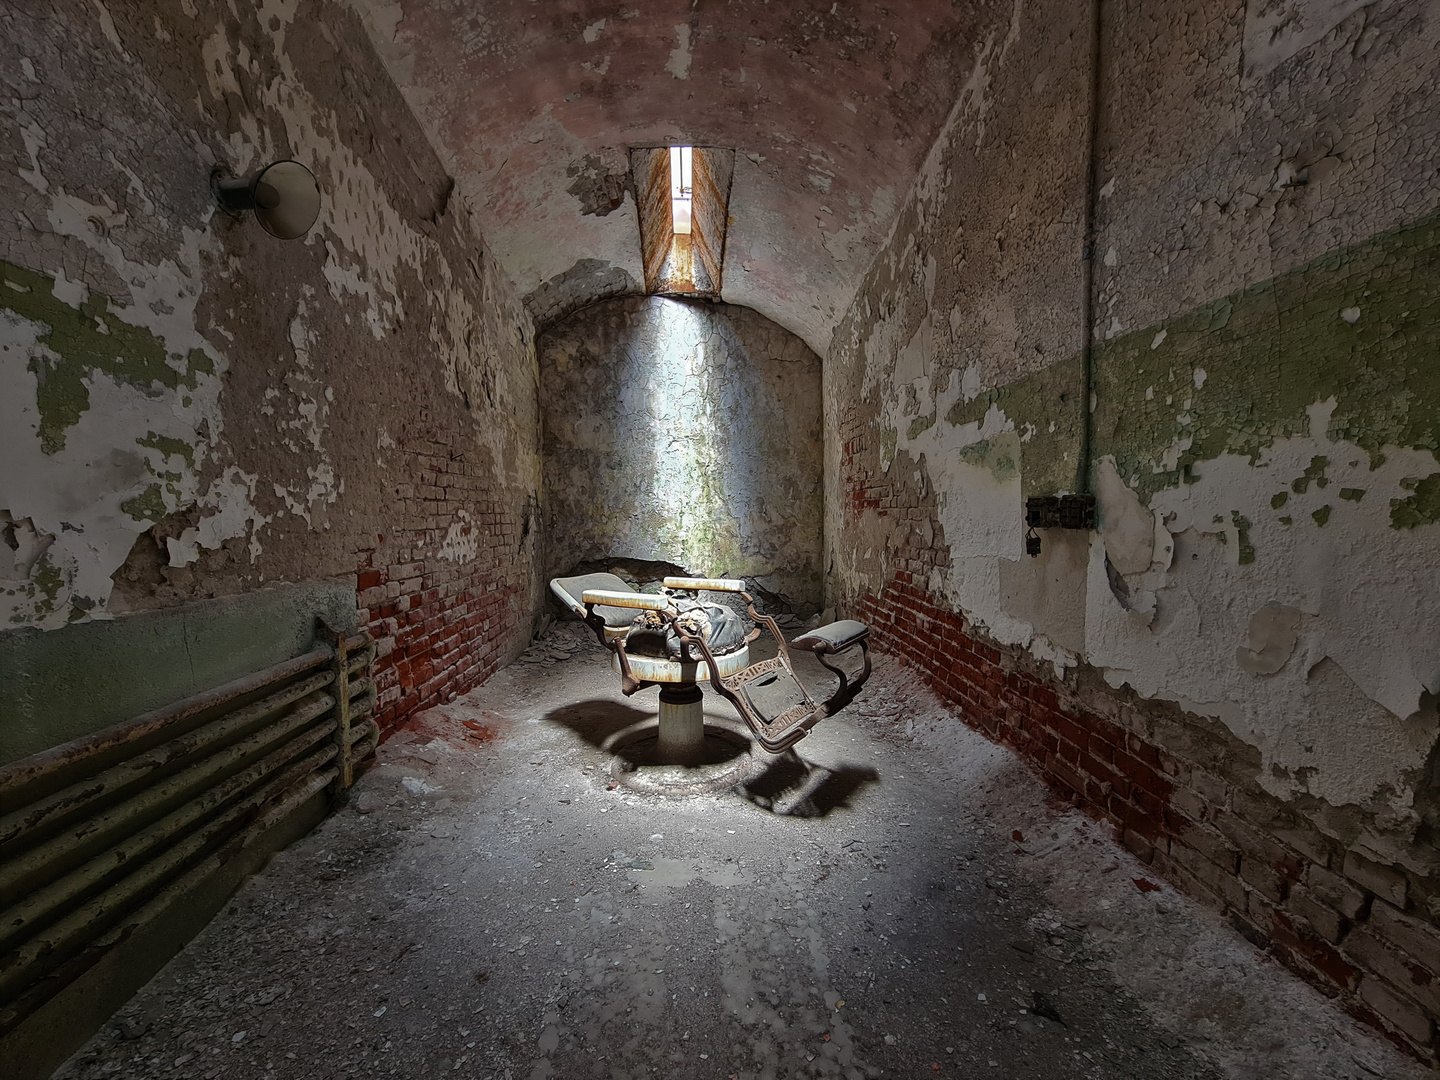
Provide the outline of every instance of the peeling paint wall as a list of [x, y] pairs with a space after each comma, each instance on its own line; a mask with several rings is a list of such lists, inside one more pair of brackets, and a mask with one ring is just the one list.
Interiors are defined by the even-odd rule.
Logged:
[[696, 574], [745, 578], [793, 611], [807, 615], [820, 607], [822, 502], [819, 359], [801, 340], [756, 312], [727, 305], [649, 297], [607, 301], [579, 312], [539, 337], [544, 416], [547, 577], [611, 559], [672, 563]]
[[[197, 2], [110, 5], [76, 0], [31, 13], [22, 6], [0, 13], [0, 134], [7, 166], [0, 173], [0, 494], [0, 617], [19, 634], [291, 582], [342, 579], [360, 590], [360, 609], [387, 644], [381, 679], [388, 714], [472, 682], [523, 645], [540, 598], [530, 573], [539, 479], [537, 380], [530, 319], [488, 252], [482, 237], [348, 5], [312, 0], [241, 7]], [[314, 170], [322, 190], [321, 218], [302, 241], [280, 243], [251, 219], [219, 212], [209, 191], [212, 169], [238, 174], [292, 155]], [[449, 601], [438, 625], [405, 615], [440, 597]], [[399, 670], [406, 650], [435, 659], [424, 675]], [[379, 595], [357, 573], [385, 577]], [[472, 539], [446, 545], [455, 529]]]
[[[878, 612], [909, 588], [1022, 666], [1044, 664], [1057, 686], [1096, 676], [1116, 694], [1232, 739], [1256, 798], [1318, 825], [1338, 848], [1422, 881], [1440, 880], [1433, 843], [1440, 670], [1440, 187], [1440, 119], [1424, 105], [1437, 94], [1439, 23], [1434, 5], [1293, 0], [1267, 5], [1201, 0], [1157, 6], [1105, 0], [1097, 156], [1094, 361], [1091, 401], [1082, 400], [1082, 268], [1091, 51], [1086, 7], [1014, 0], [982, 38], [965, 88], [835, 337], [825, 368], [828, 593], [842, 604]], [[1083, 482], [1099, 497], [1098, 533], [1045, 532], [1039, 560], [1023, 556], [1023, 497], [1075, 490]], [[891, 643], [923, 665], [937, 663], [919, 639]], [[1079, 461], [1086, 408], [1094, 424], [1091, 460]]]

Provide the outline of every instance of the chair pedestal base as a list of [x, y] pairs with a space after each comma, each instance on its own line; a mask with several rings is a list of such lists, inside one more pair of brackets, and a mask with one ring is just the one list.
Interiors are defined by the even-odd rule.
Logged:
[[702, 737], [698, 746], [679, 762], [673, 753], [661, 750], [657, 718], [642, 720], [612, 735], [601, 744], [601, 750], [614, 755], [609, 766], [610, 777], [631, 790], [650, 795], [678, 797], [727, 791], [746, 781], [769, 757], [752, 742], [748, 728], [742, 723], [712, 715], [708, 717], [701, 716]]
[[662, 685], [659, 695], [658, 728], [658, 755], [663, 762], [686, 763], [698, 757], [703, 751], [705, 738], [702, 691], [696, 684]]

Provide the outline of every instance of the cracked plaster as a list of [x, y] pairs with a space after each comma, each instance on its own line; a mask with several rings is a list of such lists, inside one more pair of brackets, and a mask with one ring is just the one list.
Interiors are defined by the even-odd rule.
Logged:
[[992, 3], [960, 6], [927, 0], [898, 11], [868, 2], [813, 8], [746, 0], [700, 5], [670, 0], [640, 8], [596, 0], [556, 7], [511, 0], [485, 5], [355, 0], [377, 48], [476, 212], [501, 262], [521, 293], [530, 296], [583, 259], [616, 268], [643, 283], [634, 197], [604, 217], [594, 216], [568, 192], [575, 164], [598, 158], [609, 172], [623, 172], [627, 148], [679, 143], [737, 150], [722, 299], [760, 311], [823, 353], [864, 269], [884, 238], [904, 189], [939, 128], [967, 70], [971, 34]]
[[[0, 591], [9, 624], [56, 628], [68, 622], [281, 580], [353, 575], [357, 550], [375, 547], [399, 527], [382, 494], [404, 469], [404, 446], [428, 438], [431, 417], [454, 413], [474, 445], [468, 452], [522, 503], [539, 485], [536, 379], [529, 321], [461, 209], [450, 205], [449, 187], [347, 8], [301, 0], [262, 5], [238, 20], [206, 3], [148, 13], [76, 3], [50, 23], [6, 15], [3, 69], [10, 88], [0, 134], [18, 165], [0, 179], [14, 213], [0, 224], [6, 284], [0, 295], [0, 404], [6, 468], [0, 498], [15, 542]], [[236, 174], [292, 154], [313, 169], [322, 187], [321, 216], [304, 240], [283, 244], [215, 210], [206, 181], [214, 165]], [[349, 438], [373, 425], [388, 384], [414, 382], [424, 390], [390, 389], [417, 407], [390, 426], [404, 433], [356, 459]], [[139, 556], [147, 530], [161, 553], [152, 568]], [[96, 122], [103, 128], [101, 162], [86, 154]], [[505, 411], [505, 422], [475, 423], [470, 409]]]
[[820, 609], [821, 476], [819, 415], [820, 361], [798, 338], [751, 310], [655, 297], [613, 300], [585, 309], [542, 334], [540, 341], [545, 419], [548, 575], [565, 573], [590, 560], [621, 559], [672, 563], [702, 576], [744, 577], [799, 611]]
[[[1082, 27], [1042, 5], [1017, 5], [993, 22], [965, 88], [838, 333], [826, 365], [827, 558], [834, 559], [833, 600], [880, 590], [892, 569], [913, 568], [916, 533], [865, 501], [876, 487], [932, 507], [934, 547], [923, 582], [992, 638], [1064, 667], [1092, 664], [1112, 683], [1220, 720], [1261, 754], [1260, 784], [1279, 797], [1368, 807], [1413, 830], [1417, 787], [1440, 728], [1433, 700], [1440, 678], [1440, 580], [1435, 513], [1440, 400], [1433, 379], [1434, 185], [1413, 183], [1433, 167], [1436, 132], [1409, 107], [1433, 90], [1435, 23], [1412, 7], [1300, 1], [1264, 57], [1254, 46], [1271, 14], [1253, 12], [1243, 34], [1225, 4], [1198, 2], [1181, 30], [1149, 13], [1106, 9], [1100, 179], [1093, 462], [1102, 522], [1093, 543], [1047, 531], [1041, 560], [1022, 557], [1023, 496], [1076, 489], [1080, 425], [1079, 290], [1086, 50]], [[1256, 615], [1274, 604], [1296, 612], [1296, 646], [1274, 672], [1249, 671], [1235, 660]], [[1014, 163], [1035, 161], [1048, 146], [1044, 173], [1014, 172]], [[1318, 117], [1312, 98], [1340, 94]], [[1195, 133], [1217, 131], [1218, 149]]]

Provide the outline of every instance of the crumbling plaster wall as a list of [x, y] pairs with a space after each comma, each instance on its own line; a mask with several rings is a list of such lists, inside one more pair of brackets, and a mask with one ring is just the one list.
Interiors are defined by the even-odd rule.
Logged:
[[[0, 313], [0, 502], [7, 546], [0, 549], [0, 603], [16, 633], [288, 582], [340, 578], [357, 586], [362, 617], [382, 639], [380, 684], [388, 713], [472, 682], [524, 644], [540, 598], [532, 570], [539, 478], [537, 379], [529, 317], [505, 280], [349, 6], [314, 0], [237, 7], [191, 0], [123, 5], [76, 1], [0, 12], [0, 76], [4, 82]], [[290, 155], [312, 168], [323, 192], [320, 219], [303, 241], [284, 243], [217, 210], [209, 189], [212, 167], [236, 174]]]
[[544, 419], [547, 576], [612, 559], [670, 563], [697, 574], [745, 578], [797, 613], [810, 614], [820, 607], [822, 510], [820, 359], [800, 339], [751, 309], [647, 296], [612, 300], [586, 308], [544, 332], [539, 339]]
[[[1437, 83], [1440, 19], [1433, 4], [1196, 0], [1176, 4], [1104, 0], [1097, 156], [1093, 397], [1082, 401], [1082, 276], [1091, 54], [1088, 6], [1016, 0], [984, 37], [966, 87], [834, 340], [825, 368], [828, 592], [843, 605], [872, 606], [899, 586], [961, 616], [970, 634], [1027, 664], [1046, 663], [1058, 685], [1097, 673], [1121, 701], [1180, 711], [1201, 728], [1226, 732], [1251, 784], [1275, 805], [1297, 809], [1344, 849], [1428, 881], [1439, 871], [1430, 841], [1440, 668], [1440, 293]], [[1023, 557], [1023, 497], [1074, 490], [1087, 480], [1100, 500], [1097, 534], [1046, 532], [1040, 559]], [[1094, 421], [1091, 460], [1080, 462], [1085, 406]]]
[[541, 327], [588, 301], [644, 289], [627, 149], [676, 143], [736, 149], [722, 299], [760, 311], [822, 352], [859, 276], [884, 236], [900, 198], [952, 101], [974, 30], [994, 1], [910, 0], [903, 6], [869, 0], [801, 4], [754, 0], [650, 0], [646, 5], [606, 0], [456, 2], [452, 0], [355, 0], [387, 65], [480, 216], [494, 249]]

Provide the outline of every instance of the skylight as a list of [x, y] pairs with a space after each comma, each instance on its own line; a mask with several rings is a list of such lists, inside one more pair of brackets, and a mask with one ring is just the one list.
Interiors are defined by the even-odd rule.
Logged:
[[670, 183], [673, 232], [678, 235], [691, 234], [693, 186], [693, 148], [689, 146], [671, 146], [670, 151]]
[[721, 292], [725, 241], [729, 219], [728, 206], [735, 159], [734, 150], [700, 146], [664, 146], [630, 149], [631, 172], [635, 191], [646, 292], [654, 294], [695, 297], [718, 298]]

